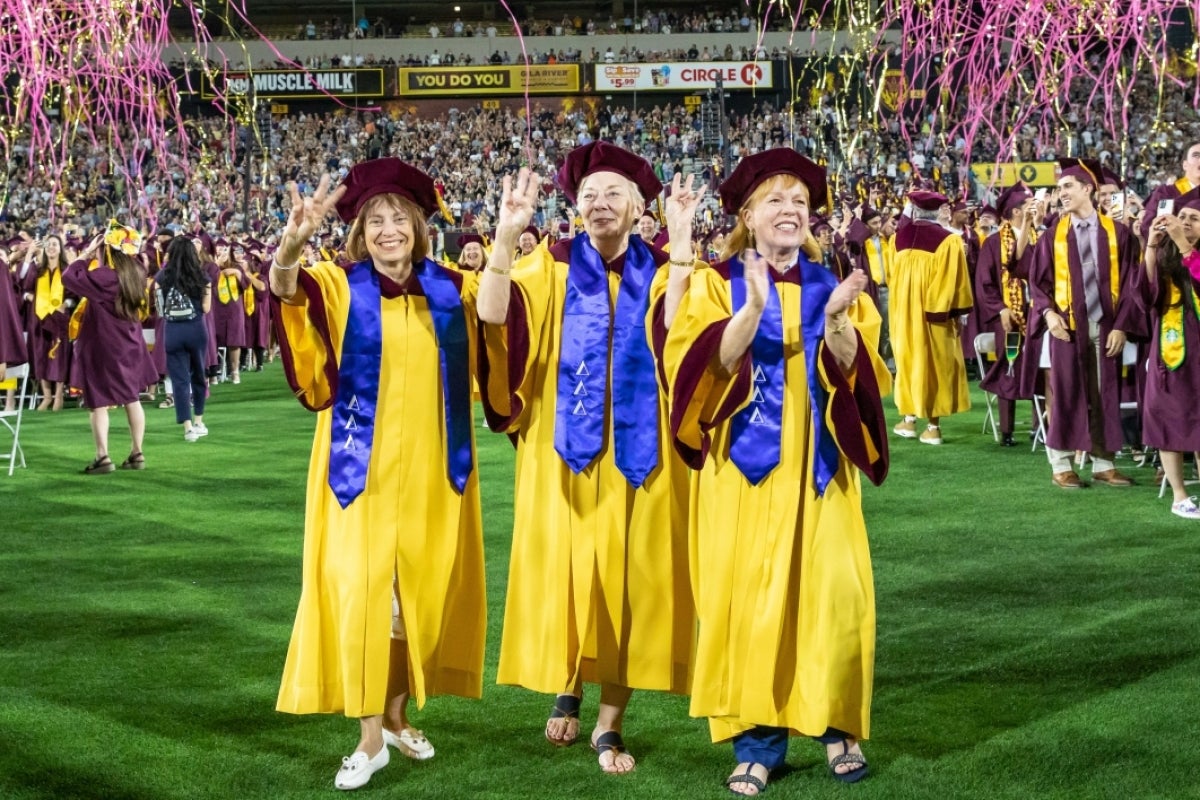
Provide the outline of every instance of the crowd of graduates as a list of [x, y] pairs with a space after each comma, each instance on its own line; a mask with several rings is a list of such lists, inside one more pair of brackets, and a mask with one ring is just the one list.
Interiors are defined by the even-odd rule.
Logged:
[[[1062, 158], [1054, 188], [1006, 187], [981, 206], [930, 174], [833, 189], [825, 167], [774, 134], [775, 111], [745, 123], [736, 166], [727, 176], [675, 169], [667, 156], [688, 136], [669, 110], [648, 115], [657, 138], [613, 109], [594, 140], [586, 120], [551, 146], [563, 120], [548, 111], [531, 167], [514, 163], [527, 144], [513, 118], [471, 112], [502, 133], [453, 131], [441, 152], [414, 120], [297, 119], [295, 146], [271, 180], [298, 179], [261, 196], [257, 220], [221, 208], [194, 178], [186, 199], [161, 200], [160, 226], [144, 233], [112, 220], [13, 232], [0, 253], [0, 364], [31, 363], [44, 413], [60, 409], [73, 388], [89, 411], [97, 456], [83, 471], [98, 476], [118, 469], [108, 452], [108, 408], [126, 409], [132, 449], [119, 468], [144, 470], [142, 396], [169, 375], [177, 421], [189, 443], [205, 437], [204, 400], [213, 385], [280, 355], [291, 392], [318, 417], [306, 493], [304, 579], [277, 707], [289, 713], [342, 713], [360, 721], [360, 740], [334, 776], [338, 789], [357, 789], [388, 764], [390, 748], [417, 760], [434, 756], [433, 744], [407, 720], [407, 704], [440, 694], [481, 695], [485, 601], [472, 387], [479, 392], [488, 426], [516, 444], [515, 522], [497, 681], [555, 696], [543, 736], [558, 747], [578, 740], [586, 684], [600, 687], [591, 743], [603, 772], [625, 775], [636, 767], [622, 731], [635, 689], [690, 694], [692, 715], [707, 718], [712, 741], [732, 744], [731, 792], [755, 796], [777, 777], [793, 735], [823, 743], [831, 776], [849, 783], [866, 776], [875, 641], [874, 594], [859, 480], [883, 481], [892, 451], [910, 440], [936, 447], [955, 444], [942, 421], [968, 408], [967, 363], [978, 364], [983, 388], [999, 398], [998, 442], [1015, 446], [1015, 404], [1030, 399], [1056, 487], [1083, 489], [1078, 467], [1090, 458], [1092, 483], [1129, 487], [1113, 458], [1127, 444], [1159, 450], [1176, 516], [1200, 519], [1183, 477], [1185, 454], [1200, 450], [1200, 302], [1200, 139], [1185, 143], [1145, 203], [1096, 158]], [[466, 194], [443, 173], [461, 157], [479, 167]], [[416, 163], [389, 156], [400, 144]], [[991, 334], [990, 359], [975, 350]]]

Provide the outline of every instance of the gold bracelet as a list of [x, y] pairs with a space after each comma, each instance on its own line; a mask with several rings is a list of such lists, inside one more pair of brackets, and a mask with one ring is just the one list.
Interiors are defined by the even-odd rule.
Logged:
[[668, 263], [672, 267], [680, 267], [693, 268], [695, 264], [694, 260], [683, 261], [671, 259]]
[[[847, 315], [841, 318], [841, 325], [831, 330], [827, 327], [827, 332], [831, 333], [834, 335], [842, 335], [850, 325], [850, 321]], [[836, 317], [833, 322], [837, 322]]]
[[298, 260], [290, 266], [284, 266], [277, 261], [277, 256], [273, 256], [272, 261], [272, 266], [281, 271], [291, 271], [296, 269], [300, 266]]
[[512, 268], [503, 269], [490, 265], [485, 266], [486, 271], [492, 272], [496, 274], [508, 276], [512, 272]]

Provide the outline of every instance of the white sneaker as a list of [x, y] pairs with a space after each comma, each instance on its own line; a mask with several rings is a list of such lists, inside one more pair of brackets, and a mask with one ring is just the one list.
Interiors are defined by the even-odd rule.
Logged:
[[1197, 498], [1193, 496], [1180, 501], [1173, 504], [1171, 508], [1172, 513], [1180, 517], [1187, 519], [1200, 519], [1200, 509], [1195, 502]]
[[929, 425], [925, 431], [920, 435], [919, 440], [922, 443], [932, 445], [941, 445], [943, 440], [938, 426]]
[[192, 429], [197, 435], [199, 437], [207, 436], [209, 431], [206, 426], [202, 423], [193, 423]]
[[335, 787], [340, 790], [351, 790], [359, 788], [369, 782], [373, 774], [387, 765], [390, 757], [386, 743], [373, 758], [369, 758], [365, 752], [359, 751], [354, 752], [350, 757], [344, 757], [342, 765], [335, 777]]
[[193, 427], [185, 431], [184, 436], [185, 442], [196, 442], [200, 436], [195, 427]]

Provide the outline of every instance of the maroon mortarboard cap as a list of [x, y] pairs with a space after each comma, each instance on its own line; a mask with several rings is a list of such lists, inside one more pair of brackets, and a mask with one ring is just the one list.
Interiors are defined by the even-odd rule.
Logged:
[[1011, 212], [1032, 197], [1034, 193], [1023, 183], [1019, 182], [1011, 186], [1005, 188], [1000, 194], [996, 202], [996, 210], [1001, 218], [1007, 218]]
[[535, 225], [529, 225], [524, 229], [522, 230], [521, 235], [525, 233], [529, 233], [533, 235], [539, 242], [542, 237], [540, 229]]
[[794, 175], [808, 188], [810, 210], [817, 211], [824, 209], [828, 202], [826, 170], [790, 148], [775, 148], [744, 158], [719, 188], [723, 209], [730, 214], [737, 213], [751, 193], [766, 180], [781, 175]]
[[223, 238], [219, 238], [212, 242], [214, 248], [229, 247], [231, 242]]
[[1058, 158], [1060, 169], [1059, 178], [1072, 177], [1097, 188], [1101, 185], [1103, 169], [1098, 161], [1092, 159]]
[[558, 229], [560, 233], [567, 233], [571, 231], [572, 225], [571, 221], [565, 220], [559, 221]]
[[861, 214], [861, 220], [865, 223], [869, 222], [874, 219], [880, 217], [881, 213], [876, 209], [869, 207], [864, 207], [864, 208]]
[[460, 250], [470, 243], [477, 243], [484, 247], [484, 241], [482, 236], [476, 233], [466, 233], [458, 236], [457, 243]]
[[980, 218], [986, 215], [990, 215], [996, 217], [1000, 216], [999, 215], [998, 211], [990, 205], [985, 205], [979, 208], [978, 214]]
[[341, 184], [346, 190], [335, 206], [341, 221], [349, 223], [355, 219], [363, 206], [370, 199], [381, 194], [397, 194], [413, 202], [428, 216], [439, 210], [438, 199], [433, 180], [422, 171], [396, 158], [390, 157], [362, 162], [351, 168]]
[[204, 252], [209, 255], [213, 255], [215, 251], [215, 245], [210, 235], [206, 232], [201, 232], [198, 237]]
[[850, 221], [845, 234], [845, 240], [850, 243], [860, 245], [875, 235], [873, 231], [859, 218], [855, 217]]
[[958, 200], [953, 203], [951, 209], [953, 213], [957, 213], [965, 211], [969, 208], [969, 204], [964, 200]]
[[1181, 209], [1186, 208], [1200, 211], [1200, 185], [1185, 193], [1175, 200], [1175, 205], [1176, 213]]
[[950, 203], [950, 200], [943, 194], [936, 192], [924, 190], [917, 190], [909, 193], [908, 198], [911, 203], [918, 208], [929, 211], [935, 211]]
[[79, 237], [72, 236], [67, 238], [65, 241], [65, 246], [74, 249], [78, 249], [83, 246], [84, 240]]
[[567, 156], [555, 179], [558, 186], [570, 201], [575, 204], [578, 188], [584, 178], [596, 172], [609, 171], [625, 176], [637, 185], [646, 203], [651, 202], [663, 189], [663, 185], [654, 174], [651, 164], [644, 159], [612, 144], [600, 140], [573, 149]]
[[648, 217], [657, 222], [657, 217], [651, 209], [647, 208], [641, 215], [643, 217]]
[[828, 230], [832, 231], [832, 226], [828, 220], [824, 217], [819, 215], [813, 215], [810, 219], [810, 227], [814, 235], [822, 230]]
[[1124, 189], [1125, 185], [1122, 179], [1114, 172], [1106, 167], [1101, 167], [1101, 185], [1114, 185], [1118, 187], [1118, 189]]
[[20, 237], [14, 237], [9, 239], [5, 242], [5, 246], [9, 248], [14, 248], [22, 244], [26, 243], [26, 240]]

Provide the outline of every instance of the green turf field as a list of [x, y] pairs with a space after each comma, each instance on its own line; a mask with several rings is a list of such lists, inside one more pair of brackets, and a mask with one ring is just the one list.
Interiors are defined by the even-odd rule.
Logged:
[[[5, 800], [92, 798], [119, 800], [329, 797], [335, 770], [357, 741], [357, 723], [336, 716], [284, 716], [272, 710], [300, 586], [301, 523], [313, 418], [291, 399], [278, 364], [213, 391], [206, 439], [187, 445], [170, 412], [147, 405], [146, 472], [80, 475], [92, 455], [85, 411], [26, 415], [23, 436], [29, 467], [0, 482], [0, 795]], [[873, 775], [848, 788], [826, 776], [819, 745], [793, 739], [788, 769], [767, 790], [774, 798], [1200, 798], [1200, 721], [1200, 523], [1173, 518], [1148, 469], [1133, 470], [1138, 487], [1065, 492], [1052, 487], [1044, 454], [998, 447], [980, 431], [979, 411], [944, 422], [945, 447], [893, 440], [892, 473], [883, 488], [865, 490], [865, 511], [873, 545], [879, 624], [872, 740], [864, 745]], [[506, 438], [479, 430], [490, 605], [487, 674], [482, 702], [438, 697], [412, 716], [438, 749], [436, 759], [419, 765], [398, 756], [359, 794], [395, 798], [718, 798], [733, 761], [729, 747], [710, 745], [705, 723], [687, 718], [687, 700], [641, 692], [631, 702], [624, 734], [639, 767], [631, 776], [602, 776], [587, 745], [555, 750], [541, 736], [550, 698], [494, 684], [511, 525], [512, 449]], [[117, 463], [128, 453], [123, 416], [113, 415], [112, 456]], [[584, 733], [594, 720], [595, 690], [585, 700]]]

